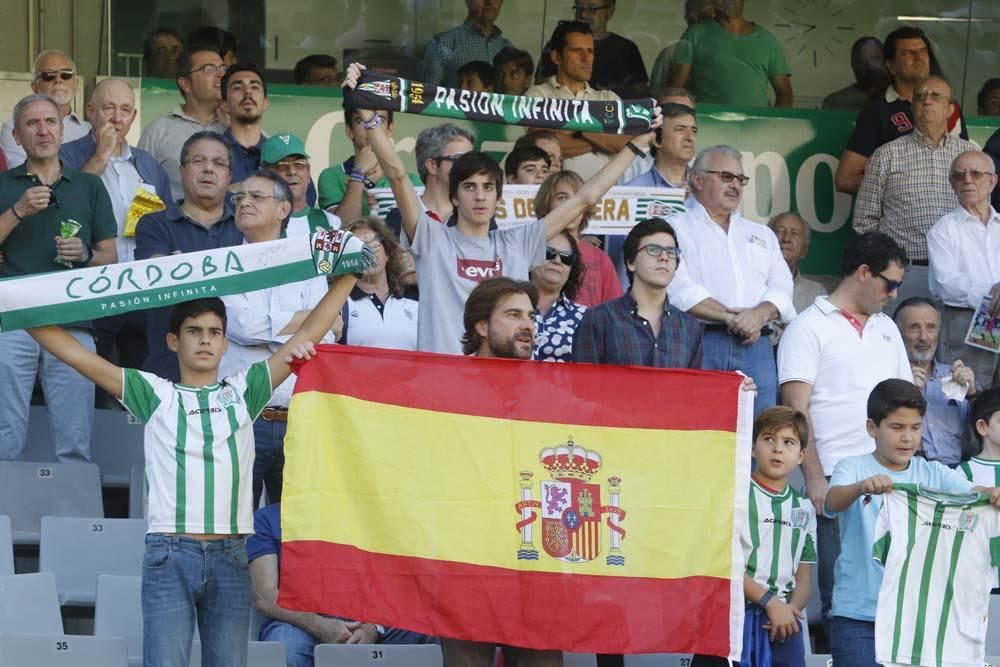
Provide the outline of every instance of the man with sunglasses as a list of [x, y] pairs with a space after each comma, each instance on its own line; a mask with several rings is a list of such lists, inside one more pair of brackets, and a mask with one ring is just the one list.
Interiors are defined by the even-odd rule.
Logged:
[[144, 130], [137, 146], [152, 155], [162, 166], [170, 181], [170, 202], [180, 199], [185, 195], [180, 170], [180, 148], [188, 138], [198, 132], [209, 131], [221, 134], [226, 128], [219, 120], [217, 113], [221, 99], [220, 82], [226, 69], [219, 54], [206, 46], [190, 45], [178, 58], [176, 84], [184, 100], [166, 115], [151, 122]]
[[1000, 313], [1000, 215], [991, 205], [990, 194], [999, 180], [993, 162], [985, 152], [971, 151], [957, 156], [951, 165], [950, 182], [960, 205], [934, 223], [927, 235], [929, 263], [929, 287], [932, 294], [944, 303], [940, 344], [941, 362], [949, 363], [962, 358], [984, 385], [991, 384], [997, 364], [997, 354], [964, 344], [975, 311], [985, 296], [992, 296], [991, 309], [994, 315]]
[[[91, 131], [91, 125], [72, 110], [77, 90], [78, 80], [74, 62], [63, 51], [47, 50], [39, 54], [33, 65], [33, 79], [30, 86], [34, 93], [45, 95], [57, 102], [62, 120], [62, 142], [67, 143], [86, 136]], [[14, 124], [12, 120], [4, 123], [0, 129], [0, 149], [3, 153], [9, 170], [25, 162], [26, 152], [13, 136]]]
[[673, 304], [705, 321], [703, 369], [740, 371], [753, 378], [759, 389], [754, 415], [775, 404], [777, 397], [777, 376], [767, 323], [773, 320], [788, 322], [795, 316], [792, 275], [782, 255], [778, 239], [768, 227], [741, 217], [739, 208], [749, 177], [743, 173], [741, 154], [730, 146], [719, 145], [705, 149], [696, 158], [689, 177], [692, 194], [687, 211], [671, 219], [686, 256], [668, 290]]
[[[837, 463], [847, 457], [873, 452], [874, 441], [865, 428], [867, 399], [876, 384], [891, 377], [913, 381], [913, 375], [900, 332], [891, 318], [881, 311], [901, 286], [908, 259], [906, 251], [886, 234], [871, 232], [851, 240], [843, 253], [841, 282], [829, 297], [820, 297], [789, 324], [779, 342], [777, 359], [782, 403], [808, 414], [811, 424], [811, 436], [801, 466], [809, 498], [817, 508], [823, 508], [830, 478]], [[840, 550], [840, 539], [836, 519], [826, 518], [821, 511], [818, 517], [818, 581], [821, 595], [822, 619], [828, 630], [834, 579], [834, 565]]]
[[264, 143], [261, 153], [262, 166], [273, 169], [284, 179], [290, 191], [291, 213], [284, 231], [285, 236], [310, 235], [322, 229], [340, 229], [341, 219], [334, 214], [308, 204], [308, 189], [312, 183], [310, 157], [305, 151], [304, 142], [295, 135], [286, 133], [272, 136]]

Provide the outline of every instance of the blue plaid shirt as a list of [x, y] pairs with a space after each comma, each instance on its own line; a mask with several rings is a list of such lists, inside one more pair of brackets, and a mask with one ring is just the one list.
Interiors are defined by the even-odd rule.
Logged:
[[658, 336], [654, 337], [649, 322], [638, 313], [638, 307], [630, 292], [621, 297], [588, 309], [575, 333], [573, 344], [573, 361], [581, 362], [668, 368], [701, 368], [703, 327], [698, 320], [666, 302]]
[[444, 85], [453, 87], [458, 84], [457, 70], [466, 63], [477, 60], [492, 63], [494, 56], [505, 47], [513, 45], [502, 34], [500, 28], [494, 25], [490, 36], [486, 37], [481, 30], [467, 19], [463, 24], [436, 34], [427, 45], [421, 70], [421, 81], [426, 84]]

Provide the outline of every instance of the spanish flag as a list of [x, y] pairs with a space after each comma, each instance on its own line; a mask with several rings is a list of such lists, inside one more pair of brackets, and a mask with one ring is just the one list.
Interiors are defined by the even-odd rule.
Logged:
[[477, 358], [321, 345], [318, 356], [301, 367], [290, 409], [282, 503], [282, 549], [279, 605], [292, 609], [330, 614], [440, 636], [539, 649], [612, 653], [702, 653], [739, 659], [742, 638], [744, 565], [739, 536], [747, 511], [752, 400], [737, 374]]

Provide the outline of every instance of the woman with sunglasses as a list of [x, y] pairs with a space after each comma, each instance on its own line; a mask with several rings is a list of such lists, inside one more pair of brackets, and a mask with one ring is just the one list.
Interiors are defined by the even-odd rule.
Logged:
[[373, 248], [376, 264], [360, 276], [342, 311], [343, 329], [338, 341], [345, 344], [392, 349], [416, 350], [417, 341], [418, 301], [404, 297], [405, 253], [394, 235], [380, 219], [373, 217], [355, 219], [343, 226]]
[[578, 243], [568, 232], [564, 231], [548, 241], [545, 256], [547, 262], [531, 271], [530, 278], [539, 293], [538, 309], [535, 316], [536, 327], [534, 359], [544, 361], [571, 361], [574, 334], [587, 308], [574, 301], [585, 272], [581, 258]]
[[[615, 268], [608, 255], [587, 241], [581, 242], [580, 236], [592, 213], [588, 210], [581, 214], [566, 228], [579, 246], [579, 255], [584, 269], [581, 283], [576, 296], [576, 302], [587, 307], [592, 307], [623, 295], [623, 290]], [[549, 175], [539, 188], [534, 203], [536, 216], [541, 219], [548, 215], [554, 209], [574, 196], [583, 185], [583, 179], [574, 171], [560, 171]]]

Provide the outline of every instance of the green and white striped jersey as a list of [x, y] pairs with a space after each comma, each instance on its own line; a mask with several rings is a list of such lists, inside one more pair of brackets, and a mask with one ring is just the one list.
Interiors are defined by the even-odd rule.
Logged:
[[172, 383], [155, 375], [132, 369], [123, 369], [123, 406], [145, 425], [144, 442], [146, 476], [148, 483], [148, 533], [253, 534], [251, 483], [254, 452], [253, 422], [266, 406], [272, 391], [269, 366], [264, 360], [213, 385], [198, 388]]
[[876, 617], [876, 658], [878, 662], [941, 667], [982, 666], [985, 658], [985, 642], [990, 591], [997, 580], [996, 566], [1000, 561], [1000, 514], [982, 494], [953, 495], [940, 493], [910, 484], [895, 484], [892, 492], [885, 495], [874, 533], [873, 557], [884, 565], [884, 574], [879, 593]]
[[748, 523], [741, 538], [746, 564], [746, 574], [759, 584], [766, 587], [787, 602], [795, 586], [795, 573], [801, 562], [816, 562], [816, 517], [814, 507], [810, 501], [789, 486], [780, 495], [769, 491], [751, 479], [749, 494], [749, 510]]
[[991, 487], [1000, 486], [1000, 460], [992, 460], [979, 457], [972, 457], [969, 461], [963, 462], [959, 465], [960, 471], [971, 481], [977, 486]]

